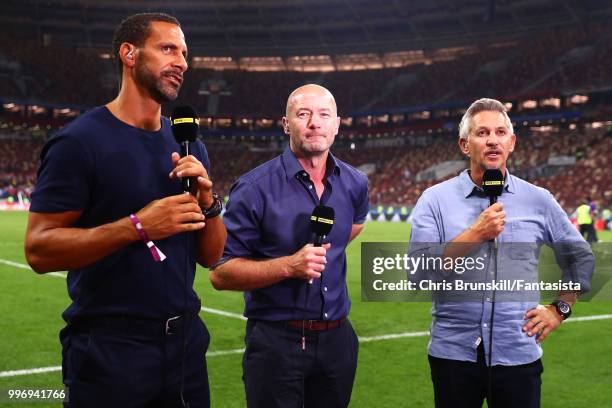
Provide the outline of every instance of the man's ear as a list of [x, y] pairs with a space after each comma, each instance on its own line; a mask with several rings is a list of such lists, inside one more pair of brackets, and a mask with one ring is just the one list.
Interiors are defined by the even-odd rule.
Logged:
[[470, 157], [469, 154], [469, 148], [467, 139], [461, 138], [459, 138], [458, 142], [461, 152], [468, 157]]
[[121, 58], [122, 62], [125, 66], [132, 67], [135, 65], [136, 53], [136, 49], [132, 44], [128, 43], [122, 43], [119, 52], [119, 57]]

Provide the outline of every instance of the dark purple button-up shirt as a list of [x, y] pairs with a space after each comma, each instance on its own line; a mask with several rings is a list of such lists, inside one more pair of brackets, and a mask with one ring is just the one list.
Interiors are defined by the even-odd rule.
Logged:
[[332, 244], [327, 253], [327, 263], [320, 279], [315, 279], [311, 286], [305, 279], [287, 279], [267, 287], [245, 292], [245, 316], [249, 318], [276, 321], [298, 319], [335, 320], [348, 316], [350, 304], [346, 282], [346, 260], [345, 249], [349, 242], [352, 225], [364, 223], [369, 208], [367, 178], [364, 174], [329, 154], [324, 192], [319, 200], [312, 180], [288, 147], [284, 153], [240, 177], [231, 188], [230, 197], [224, 219], [228, 233], [222, 263], [232, 258], [267, 259], [291, 255], [308, 243], [315, 242], [310, 227], [310, 216], [314, 208], [319, 204], [332, 207], [335, 211], [334, 227], [324, 241]]

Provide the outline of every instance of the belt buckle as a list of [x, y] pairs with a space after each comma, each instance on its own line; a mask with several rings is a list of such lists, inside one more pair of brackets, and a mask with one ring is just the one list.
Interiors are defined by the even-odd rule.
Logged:
[[313, 324], [316, 323], [316, 320], [308, 320], [308, 328], [309, 330], [313, 330]]
[[171, 335], [175, 333], [171, 332], [170, 324], [172, 321], [180, 319], [182, 316], [178, 315], [180, 316], [175, 316], [170, 318], [166, 320], [165, 327], [165, 334], [167, 335]]

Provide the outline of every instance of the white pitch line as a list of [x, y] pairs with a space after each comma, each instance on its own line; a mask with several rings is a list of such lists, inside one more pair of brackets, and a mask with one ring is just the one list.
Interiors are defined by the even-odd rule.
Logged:
[[612, 314], [604, 314], [600, 315], [582, 316], [577, 317], [573, 317], [562, 323], [564, 324], [574, 322], [586, 321], [601, 320], [610, 319], [612, 318]]
[[[24, 264], [13, 262], [8, 260], [0, 259], [0, 263], [19, 268], [24, 269], [30, 270], [30, 271], [34, 272], [29, 266]], [[57, 277], [66, 278], [66, 274], [62, 272], [50, 272], [45, 274], [48, 275]]]
[[411, 337], [420, 337], [429, 336], [429, 331], [420, 331], [418, 332], [409, 332], [390, 334], [374, 336], [366, 337], [359, 337], [359, 342], [362, 343], [374, 341], [388, 340], [393, 339]]
[[[49, 367], [45, 367], [30, 369], [26, 369], [7, 371], [0, 372], [0, 378], [5, 377], [11, 377], [45, 373], [61, 371], [62, 367], [60, 366], [51, 366]], [[215, 351], [211, 351], [206, 353], [206, 357], [213, 357], [236, 354], [241, 354], [245, 351], [244, 347], [239, 349], [223, 350]]]
[[[416, 337], [428, 335], [428, 332], [416, 332], [414, 333], [406, 333], [390, 334], [386, 335], [360, 338], [360, 341], [366, 342], [374, 340], [378, 340], [380, 336], [382, 340], [389, 338], [389, 339], [407, 337]], [[212, 308], [208, 307], [201, 307], [201, 311], [208, 313], [215, 314], [245, 321], [248, 319], [240, 314]], [[612, 315], [597, 315], [593, 316], [576, 317], [569, 320], [566, 322], [597, 320], [612, 318]], [[0, 259], [0, 264], [4, 264], [18, 268], [33, 271], [28, 265], [15, 262], [3, 259]], [[66, 272], [51, 272], [44, 275], [48, 275], [61, 278], [66, 278]]]
[[248, 319], [247, 318], [240, 314], [225, 311], [211, 308], [207, 307], [201, 307], [202, 311], [223, 316], [242, 320], [246, 321]]
[[[209, 313], [242, 320], [248, 320], [243, 315], [236, 313], [229, 312], [217, 309], [206, 307], [201, 307], [201, 311]], [[0, 259], [0, 263], [4, 264], [18, 268], [33, 271], [28, 265], [23, 264], [3, 259]], [[44, 275], [48, 275], [61, 278], [66, 278], [66, 272], [51, 272]]]
[[0, 377], [10, 377], [26, 375], [33, 374], [45, 373], [50, 372], [61, 371], [62, 367], [60, 366], [54, 366], [50, 367], [46, 367], [30, 369], [26, 369], [0, 372]]
[[[418, 332], [411, 332], [399, 333], [366, 337], [359, 337], [359, 342], [364, 343], [376, 341], [392, 340], [392, 339], [416, 337], [424, 337], [429, 335], [429, 331], [422, 331]], [[0, 372], [0, 378], [5, 377], [10, 377], [41, 373], [52, 372], [61, 370], [61, 366], [54, 366], [50, 367], [46, 367], [30, 369], [26, 369]], [[567, 322], [574, 321], [575, 322], [612, 319], [612, 314], [602, 314], [604, 315], [599, 315], [576, 317], [569, 320]], [[206, 357], [215, 357], [236, 354], [240, 354], [244, 352], [244, 348], [238, 349], [211, 351], [207, 352]]]
[[27, 265], [11, 261], [3, 259], [0, 259], [0, 263], [15, 267], [23, 269], [26, 269], [31, 270], [31, 268]]
[[[424, 337], [429, 335], [429, 331], [420, 331], [418, 332], [412, 332], [396, 333], [374, 336], [364, 336], [358, 338], [360, 343], [365, 343], [375, 341], [381, 341], [401, 338], [420, 337]], [[61, 366], [54, 366], [50, 367], [46, 367], [30, 369], [26, 369], [0, 372], [0, 378], [42, 373], [50, 372], [61, 371]], [[245, 317], [239, 314], [206, 307], [201, 307], [202, 311], [242, 320], [247, 320]], [[591, 321], [595, 320], [612, 319], [612, 314], [597, 315], [576, 317], [570, 319], [566, 322]], [[207, 352], [207, 357], [213, 357], [243, 353], [245, 348], [239, 349], [223, 350]], [[0, 259], [0, 263], [19, 268], [31, 270], [28, 265], [18, 263], [2, 259]], [[56, 277], [66, 278], [66, 274], [59, 272], [46, 273]]]
[[208, 352], [206, 353], [206, 357], [212, 357], [228, 355], [235, 354], [240, 354], [244, 352], [245, 351], [244, 347], [239, 349], [223, 350]]
[[[412, 337], [418, 337], [429, 336], [429, 331], [423, 331], [419, 332], [408, 332], [375, 336], [367, 337], [359, 337], [360, 343], [363, 343], [373, 341], [385, 340], [401, 338]], [[582, 316], [578, 317], [574, 317], [570, 319], [563, 323], [564, 324], [571, 322], [591, 321], [598, 320], [612, 319], [612, 314], [601, 314], [603, 315]]]

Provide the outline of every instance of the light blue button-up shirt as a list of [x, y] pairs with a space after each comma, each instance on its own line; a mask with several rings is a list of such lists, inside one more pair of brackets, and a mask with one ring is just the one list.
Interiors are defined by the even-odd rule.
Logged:
[[[550, 244], [558, 260], [562, 259], [563, 281], [580, 282], [582, 292], [588, 290], [594, 266], [594, 256], [588, 245], [569, 220], [566, 214], [548, 191], [511, 175], [507, 172], [504, 190], [498, 201], [502, 203], [506, 216], [505, 228], [498, 238], [501, 248], [506, 243]], [[418, 200], [412, 214], [411, 246], [417, 243], [443, 244], [451, 241], [477, 220], [478, 216], [489, 206], [489, 199], [471, 179], [466, 169], [458, 176], [427, 189]], [[490, 293], [483, 292], [482, 301], [444, 302], [434, 300], [432, 310], [431, 338], [429, 345], [429, 354], [434, 357], [473, 362], [477, 361], [477, 346], [483, 342], [488, 365], [490, 325], [492, 306]], [[538, 305], [537, 301], [531, 299], [527, 301], [495, 302], [492, 359], [493, 365], [517, 365], [530, 363], [541, 357], [542, 349], [536, 342], [536, 336], [530, 337], [521, 329], [526, 322], [523, 318], [526, 311]], [[527, 274], [537, 278], [537, 251], [529, 258], [515, 249], [515, 256], [510, 248], [508, 260], [528, 269]], [[572, 243], [571, 250], [561, 253], [564, 249], [554, 245], [558, 243]]]

